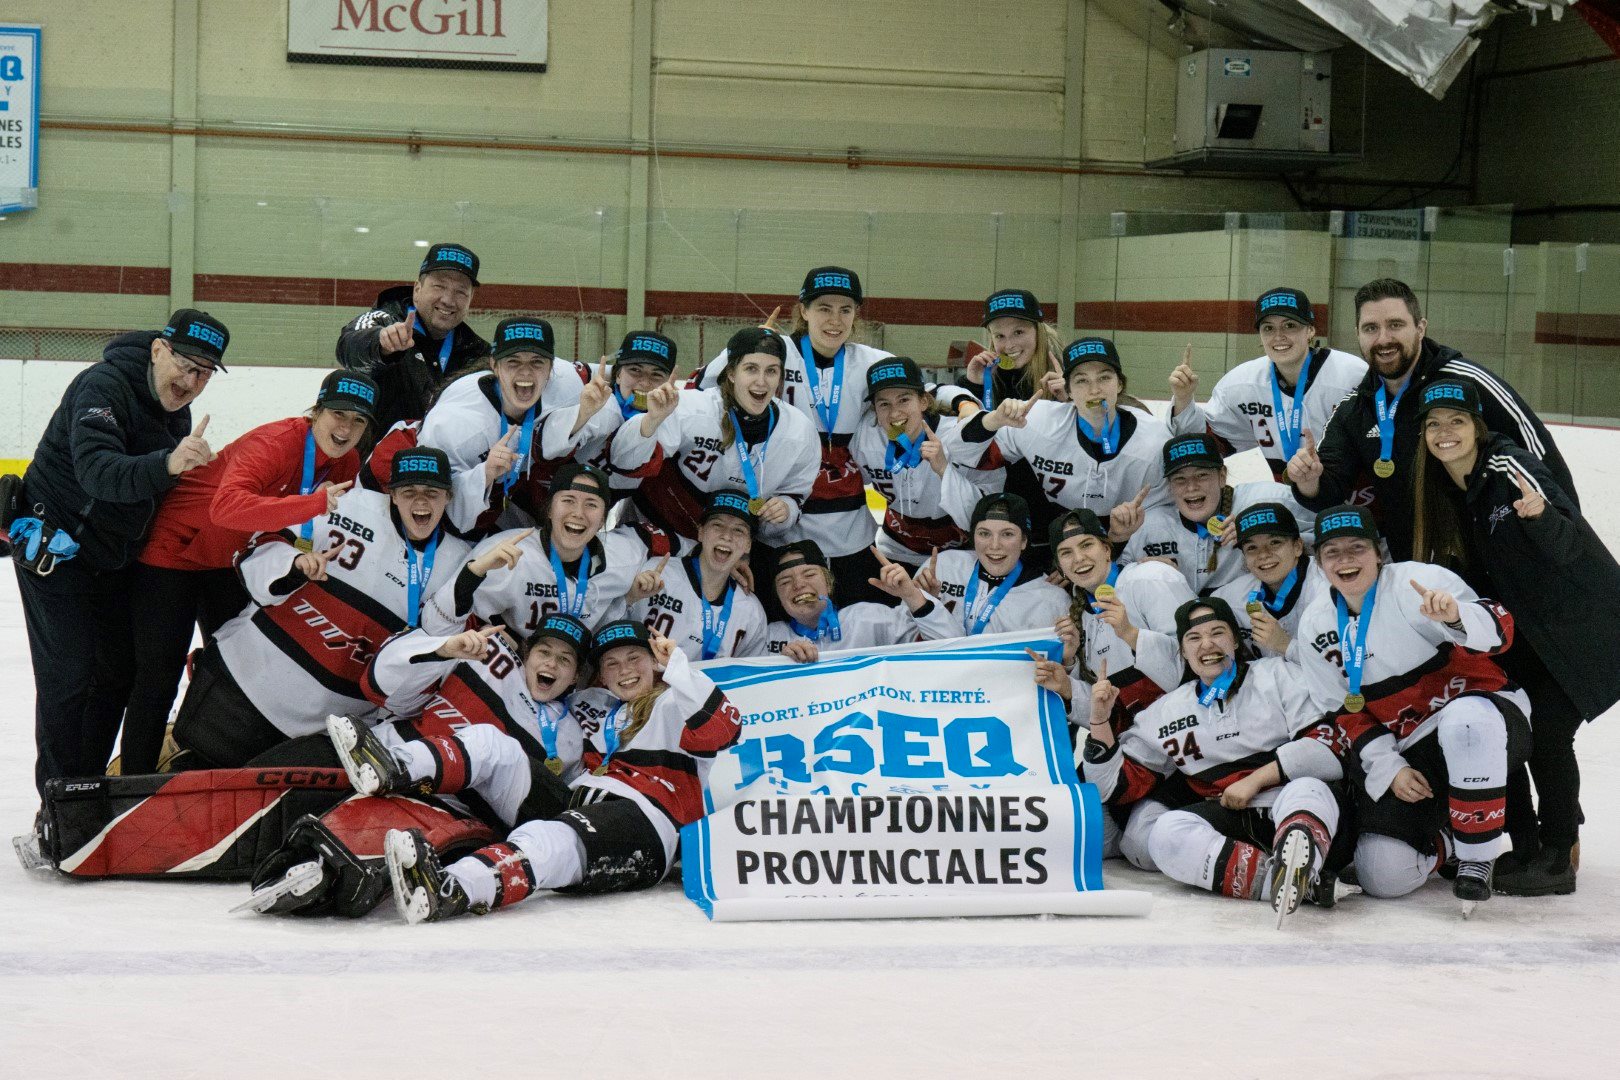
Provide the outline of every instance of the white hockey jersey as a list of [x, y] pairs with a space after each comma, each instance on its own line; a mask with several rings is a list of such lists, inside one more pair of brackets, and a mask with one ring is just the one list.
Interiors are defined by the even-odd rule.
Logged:
[[[1350, 618], [1348, 629], [1366, 649], [1360, 693], [1367, 699], [1364, 710], [1351, 712], [1342, 708], [1349, 689], [1339, 637], [1334, 589], [1316, 598], [1300, 618], [1299, 634], [1301, 665], [1316, 706], [1337, 720], [1342, 750], [1360, 755], [1370, 796], [1380, 799], [1406, 761], [1399, 752], [1429, 734], [1436, 726], [1435, 714], [1452, 700], [1464, 695], [1488, 694], [1504, 699], [1530, 717], [1529, 699], [1490, 657], [1506, 650], [1513, 640], [1512, 618], [1500, 604], [1480, 597], [1459, 577], [1445, 568], [1426, 563], [1404, 562], [1385, 565], [1379, 574], [1370, 626], [1363, 637], [1360, 618]], [[1458, 600], [1461, 632], [1421, 615], [1422, 596], [1409, 583], [1414, 580], [1431, 590], [1446, 590]]]
[[[674, 424], [679, 434], [676, 453], [666, 456], [658, 476], [639, 485], [632, 500], [638, 517], [690, 542], [696, 539], [706, 493], [722, 489], [748, 490], [740, 460], [740, 441], [722, 445], [723, 401], [719, 389], [696, 391], [683, 389], [677, 410], [664, 420], [654, 438], [662, 437], [664, 428]], [[819, 441], [812, 425], [800, 411], [773, 403], [771, 410], [776, 419], [767, 438], [749, 448], [760, 498], [781, 497], [791, 505], [788, 521], [782, 525], [760, 524], [759, 535], [763, 542], [780, 545], [794, 539], [793, 530], [799, 519], [801, 505], [813, 486], [819, 466]], [[639, 453], [653, 440], [642, 434], [639, 422], [622, 426], [613, 442], [626, 453]], [[868, 536], [873, 526], [867, 515]]]
[[236, 569], [254, 603], [220, 629], [215, 643], [232, 677], [269, 722], [289, 737], [323, 731], [328, 713], [346, 714], [362, 722], [374, 719], [378, 711], [362, 689], [362, 680], [375, 651], [391, 636], [408, 626], [411, 561], [419, 567], [422, 617], [427, 618], [428, 596], [459, 573], [468, 555], [469, 544], [441, 529], [431, 568], [426, 566], [426, 551], [412, 548], [397, 529], [388, 495], [364, 489], [351, 489], [340, 498], [336, 512], [317, 520], [312, 549], [331, 553], [324, 581], [309, 581], [293, 568], [299, 554], [292, 532], [259, 535]]
[[836, 612], [836, 626], [802, 626], [791, 620], [771, 621], [768, 630], [768, 653], [779, 654], [790, 640], [803, 639], [814, 642], [822, 653], [875, 648], [927, 639], [942, 639], [960, 635], [954, 616], [931, 595], [929, 603], [915, 616], [904, 607], [865, 602], [848, 605]]
[[[490, 491], [484, 480], [484, 462], [501, 434], [500, 385], [493, 372], [485, 371], [464, 375], [446, 387], [423, 420], [417, 446], [437, 446], [448, 457], [456, 488], [450, 506], [450, 523], [463, 532], [473, 529], [490, 502]], [[535, 409], [535, 424], [527, 459], [518, 462], [518, 484], [525, 485], [526, 504], [538, 508], [546, 505], [547, 489], [558, 466], [572, 458], [582, 442], [606, 439], [618, 425], [619, 413], [610, 402], [595, 413], [576, 436], [569, 434], [579, 416], [579, 393], [591, 376], [582, 366], [559, 358], [551, 363], [551, 375]], [[520, 433], [511, 437], [512, 446], [518, 446], [523, 420], [507, 422]]]
[[[1042, 574], [1025, 567], [1014, 584], [998, 602], [994, 597], [997, 586], [979, 578], [979, 565], [975, 552], [968, 550], [941, 551], [937, 561], [938, 595], [950, 617], [950, 634], [939, 633], [944, 624], [937, 620], [915, 620], [923, 637], [931, 639], [1028, 630], [1048, 630], [1069, 610], [1070, 598], [1066, 591], [1048, 582]], [[967, 597], [968, 586], [978, 580], [971, 606]]]
[[[1188, 585], [1198, 594], [1206, 595], [1246, 573], [1242, 554], [1236, 545], [1222, 545], [1219, 537], [1200, 529], [1204, 522], [1190, 523], [1182, 518], [1174, 503], [1149, 509], [1141, 526], [1128, 541], [1121, 556], [1126, 562], [1155, 557], [1173, 557]], [[1309, 535], [1315, 516], [1294, 501], [1290, 487], [1282, 484], [1263, 481], [1232, 486], [1231, 508], [1226, 515], [1229, 525], [1248, 507], [1260, 502], [1281, 502], [1293, 512], [1303, 535]]]
[[[679, 828], [703, 816], [703, 785], [715, 755], [734, 744], [740, 732], [740, 714], [708, 676], [692, 667], [683, 652], [676, 650], [661, 678], [668, 688], [657, 698], [645, 726], [635, 730], [630, 705], [597, 686], [574, 694], [569, 706], [584, 735], [583, 772], [573, 786], [583, 789], [596, 789], [636, 801], [663, 840], [667, 864], [673, 864]], [[609, 755], [610, 741], [605, 732], [610, 726], [618, 732], [618, 747]], [[596, 775], [606, 762], [605, 774]]]
[[[626, 594], [649, 555], [649, 545], [658, 546], [663, 538], [632, 526], [599, 533], [588, 545], [584, 596], [578, 595], [579, 574], [585, 559], [563, 567], [566, 580], [561, 598], [546, 529], [539, 529], [519, 543], [521, 557], [513, 570], [498, 566], [481, 579], [468, 570], [437, 589], [424, 610], [423, 627], [434, 633], [451, 634], [464, 628], [470, 615], [487, 623], [500, 621], [521, 637], [536, 629], [546, 616], [558, 610], [576, 616], [591, 629], [623, 616]], [[518, 533], [516, 529], [485, 538], [472, 552], [473, 560]]]
[[1037, 477], [1048, 501], [1065, 509], [1089, 509], [1106, 521], [1115, 506], [1135, 498], [1144, 485], [1150, 489], [1143, 506], [1156, 506], [1169, 500], [1162, 467], [1162, 447], [1170, 436], [1164, 425], [1150, 414], [1126, 405], [1119, 410], [1120, 444], [1111, 455], [1103, 456], [1097, 446], [1081, 436], [1077, 424], [1078, 411], [1072, 403], [1041, 400], [1031, 405], [1024, 427], [1004, 427], [995, 431], [988, 442], [968, 442], [962, 435], [975, 426], [970, 418], [945, 443], [953, 464], [988, 470], [1001, 467], [1008, 461], [1027, 461]]
[[1266, 603], [1291, 641], [1286, 658], [1295, 662], [1300, 661], [1298, 627], [1303, 614], [1316, 599], [1328, 591], [1329, 585], [1314, 558], [1307, 554], [1301, 556], [1296, 587], [1289, 588], [1280, 600], [1274, 592], [1264, 587], [1254, 575], [1246, 572], [1240, 577], [1216, 589], [1213, 595], [1226, 601], [1237, 618], [1245, 644], [1260, 656], [1279, 655], [1254, 639], [1251, 632], [1252, 618], [1246, 608], [1250, 600]]
[[[1115, 580], [1116, 597], [1124, 604], [1130, 623], [1139, 631], [1136, 649], [1132, 649], [1100, 615], [1084, 607], [1079, 626], [1083, 641], [1071, 674], [1074, 701], [1088, 708], [1094, 675], [1106, 661], [1108, 680], [1120, 690], [1114, 713], [1115, 732], [1127, 726], [1131, 718], [1181, 682], [1183, 663], [1175, 637], [1175, 611], [1194, 595], [1176, 570], [1162, 563], [1150, 562], [1123, 566]], [[1079, 727], [1083, 730], [1090, 720], [1081, 714]]]
[[[1163, 778], [1182, 772], [1193, 792], [1206, 798], [1218, 797], [1227, 786], [1274, 761], [1280, 766], [1284, 780], [1311, 776], [1331, 783], [1344, 775], [1334, 749], [1334, 729], [1313, 704], [1298, 666], [1273, 657], [1246, 664], [1224, 700], [1200, 705], [1197, 679], [1180, 685], [1140, 712], [1115, 742], [1112, 753], [1098, 761], [1083, 753], [1080, 764], [1084, 780], [1095, 785], [1104, 801], [1122, 805], [1146, 797]], [[1262, 793], [1251, 805], [1270, 805], [1281, 785]]]
[[564, 701], [537, 703], [529, 692], [520, 658], [503, 633], [494, 635], [484, 656], [474, 661], [444, 659], [436, 653], [448, 638], [417, 629], [389, 638], [371, 662], [362, 685], [369, 699], [397, 717], [411, 721], [414, 728], [425, 737], [450, 736], [473, 724], [490, 724], [516, 739], [530, 757], [540, 761], [548, 757], [541, 722], [542, 712], [553, 726], [556, 754], [573, 772], [564, 771], [563, 780], [570, 783], [579, 772], [583, 743], [579, 725], [568, 716]]
[[[915, 567], [928, 559], [935, 547], [941, 550], [966, 546], [973, 507], [984, 495], [1000, 490], [1004, 476], [997, 470], [972, 470], [949, 465], [942, 477], [924, 460], [908, 463], [868, 411], [850, 443], [850, 451], [865, 481], [887, 500], [885, 515], [877, 537], [877, 548], [886, 557]], [[929, 415], [926, 420], [944, 445], [946, 437], [962, 422], [954, 416]], [[891, 461], [890, 447], [896, 451]]]
[[[780, 334], [787, 351], [780, 397], [809, 420], [820, 444], [820, 458], [813, 488], [803, 503], [803, 516], [787, 540], [813, 539], [830, 558], [859, 551], [873, 541], [874, 527], [865, 502], [864, 483], [849, 451], [850, 438], [862, 423], [867, 372], [872, 364], [893, 354], [861, 344], [846, 343], [841, 383], [834, 387], [835, 365], [812, 364], [808, 373], [799, 342]], [[729, 355], [724, 350], [703, 369], [693, 374], [693, 387], [716, 387]], [[829, 407], [836, 389], [838, 396], [838, 410], [830, 431], [815, 406], [816, 400]], [[815, 379], [816, 393], [812, 395], [810, 379]]]
[[[1170, 418], [1169, 429], [1174, 436], [1211, 432], [1231, 447], [1234, 453], [1259, 446], [1275, 479], [1285, 481], [1287, 459], [1277, 427], [1273, 389], [1275, 368], [1269, 358], [1264, 356], [1240, 364], [1219, 378], [1206, 405], [1195, 403]], [[1311, 369], [1304, 391], [1304, 414], [1300, 422], [1320, 443], [1332, 412], [1340, 401], [1351, 394], [1366, 375], [1368, 365], [1359, 357], [1337, 350], [1321, 348], [1312, 351]], [[1297, 387], [1294, 394], [1281, 394], [1282, 408], [1290, 416], [1299, 398]]]
[[[666, 565], [662, 574], [663, 586], [650, 596], [630, 604], [628, 616], [671, 640], [693, 661], [723, 657], [764, 655], [767, 650], [767, 618], [759, 599], [732, 580], [727, 588], [731, 612], [724, 619], [726, 600], [711, 606], [711, 615], [721, 647], [712, 655], [704, 655], [705, 622], [700, 573], [694, 555]], [[658, 560], [649, 560], [641, 569], [656, 570]]]

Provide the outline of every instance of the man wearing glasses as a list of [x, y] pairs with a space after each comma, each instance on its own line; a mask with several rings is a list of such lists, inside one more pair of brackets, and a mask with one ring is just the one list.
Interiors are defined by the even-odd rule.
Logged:
[[190, 406], [222, 366], [229, 335], [225, 325], [202, 311], [181, 308], [162, 330], [120, 334], [105, 347], [103, 358], [73, 379], [49, 422], [9, 511], [0, 499], [0, 525], [9, 528], [36, 683], [36, 783], [41, 791], [51, 778], [102, 774], [111, 754], [128, 689], [130, 640], [139, 620], [130, 588], [130, 569], [160, 502], [182, 473], [207, 463], [214, 456], [206, 439], [207, 415], [193, 425]]

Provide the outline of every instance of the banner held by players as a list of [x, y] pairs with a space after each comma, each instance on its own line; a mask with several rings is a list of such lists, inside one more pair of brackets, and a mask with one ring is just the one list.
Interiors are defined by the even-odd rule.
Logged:
[[786, 664], [779, 658], [721, 661], [703, 666], [742, 714], [742, 738], [714, 761], [704, 794], [709, 815], [682, 830], [683, 874], [687, 895], [715, 920], [1051, 913], [1136, 914], [1146, 912], [1146, 895], [1101, 892], [1102, 813], [1095, 789], [1077, 780], [1062, 701], [1034, 684], [1027, 647], [1057, 659], [1062, 646], [1048, 634], [1019, 633], [830, 655], [813, 665]]

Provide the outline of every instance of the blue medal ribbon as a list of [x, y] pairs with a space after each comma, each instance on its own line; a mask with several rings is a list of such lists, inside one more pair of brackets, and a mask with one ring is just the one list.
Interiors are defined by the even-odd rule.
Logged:
[[1200, 679], [1198, 685], [1198, 701], [1201, 706], [1207, 707], [1217, 700], [1224, 702], [1236, 676], [1237, 666], [1234, 659], [1229, 659], [1228, 664], [1216, 678], [1206, 686]]
[[620, 735], [617, 717], [627, 704], [621, 701], [611, 712], [603, 722], [602, 735], [604, 750], [601, 762], [593, 772], [597, 775], [605, 774], [609, 762], [620, 746]]
[[[1111, 564], [1106, 583], [1109, 587], [1114, 587], [1121, 572], [1122, 568], [1119, 564]], [[1087, 607], [1093, 614], [1100, 614], [1100, 610], [1095, 605], [1095, 594], [1084, 590], [1086, 595]]]
[[1247, 603], [1260, 603], [1274, 615], [1281, 612], [1298, 586], [1300, 580], [1299, 569], [1297, 565], [1278, 587], [1272, 597], [1268, 598], [1269, 587], [1262, 584], [1249, 593]]
[[1350, 643], [1348, 608], [1343, 596], [1335, 593], [1339, 645], [1350, 694], [1355, 695], [1361, 692], [1367, 632], [1370, 627], [1376, 595], [1377, 582], [1366, 594], [1358, 620], [1353, 647]]
[[568, 588], [568, 579], [562, 558], [553, 544], [548, 544], [548, 553], [556, 584], [559, 610], [578, 618], [582, 618], [587, 596], [591, 555], [588, 547], [581, 554], [572, 592]]
[[1380, 460], [1393, 462], [1394, 422], [1395, 414], [1400, 400], [1410, 385], [1403, 387], [1400, 393], [1396, 395], [1393, 401], [1388, 401], [1387, 386], [1381, 383], [1378, 388], [1375, 399], [1380, 440]]
[[[314, 492], [317, 480], [315, 470], [316, 446], [312, 426], [306, 436], [300, 491], [300, 495], [306, 496]], [[300, 536], [304, 550], [311, 550], [314, 524], [313, 516], [300, 527]]]
[[1308, 348], [1293, 396], [1293, 409], [1285, 415], [1279, 377], [1276, 365], [1272, 364], [1270, 370], [1270, 380], [1274, 411], [1273, 415], [1285, 460], [1291, 460], [1296, 452], [1301, 438], [1304, 402], [1312, 361], [1312, 354]]
[[[776, 412], [769, 412], [767, 430], [764, 438], [757, 444], [750, 446], [744, 438], [742, 424], [735, 408], [730, 413], [738, 451], [739, 463], [745, 485], [751, 500], [762, 498], [758, 473], [763, 471], [765, 464], [769, 438], [773, 432], [776, 421]], [[759, 452], [758, 471], [753, 460], [753, 455], [756, 448]]]
[[420, 623], [420, 610], [424, 585], [431, 578], [438, 545], [443, 532], [442, 525], [428, 541], [419, 562], [415, 548], [402, 528], [401, 535], [405, 542], [407, 569], [407, 625], [415, 629]]
[[839, 415], [842, 394], [846, 348], [841, 346], [833, 359], [832, 384], [828, 400], [823, 403], [819, 390], [819, 369], [815, 362], [813, 349], [807, 333], [799, 342], [805, 370], [806, 381], [815, 411], [821, 420], [825, 435], [832, 435]]
[[535, 701], [537, 725], [542, 746], [548, 759], [558, 759], [558, 730], [560, 715], [567, 710], [560, 703]]
[[994, 408], [993, 374], [996, 364], [992, 362], [986, 365], [983, 376], [983, 407], [988, 410]]
[[[439, 365], [442, 373], [447, 371], [453, 346], [454, 330], [446, 334], [441, 343], [439, 355]], [[413, 306], [409, 306], [406, 313], [412, 320], [413, 328], [420, 331], [425, 338], [430, 338], [430, 335], [421, 319], [417, 315], [417, 309]]]
[[719, 656], [724, 644], [724, 637], [729, 624], [736, 591], [735, 582], [728, 582], [722, 607], [717, 614], [704, 592], [698, 558], [694, 556], [689, 561], [692, 576], [697, 584], [696, 590], [701, 607], [703, 625], [701, 659], [710, 660]]
[[[509, 493], [522, 472], [527, 467], [532, 446], [537, 408], [537, 404], [527, 410], [523, 419], [517, 449], [517, 459], [514, 465], [500, 480], [504, 491]], [[504, 411], [503, 398], [498, 377], [495, 384], [500, 422], [500, 438], [504, 438], [508, 432], [510, 425]]]
[[1119, 443], [1120, 433], [1120, 424], [1118, 411], [1114, 411], [1111, 421], [1108, 405], [1105, 400], [1101, 406], [1103, 414], [1103, 426], [1100, 433], [1091, 426], [1080, 413], [1078, 403], [1076, 407], [1076, 424], [1081, 437], [1099, 446], [1105, 455], [1113, 454]]
[[915, 437], [909, 437], [904, 434], [886, 442], [886, 469], [891, 473], [904, 469], [913, 468], [920, 464], [922, 447], [926, 440], [926, 434], [921, 432]]
[[788, 620], [790, 628], [797, 636], [819, 642], [826, 639], [835, 642], [841, 641], [841, 628], [836, 609], [828, 598], [814, 628], [805, 627], [790, 616]]
[[619, 407], [622, 419], [627, 420], [634, 416], [642, 413], [646, 410], [636, 408], [634, 404], [634, 395], [624, 397], [615, 385], [612, 391], [614, 397]]
[[1014, 566], [1003, 581], [987, 596], [984, 607], [975, 618], [972, 614], [980, 584], [980, 567], [975, 565], [974, 571], [967, 585], [963, 610], [963, 625], [968, 636], [975, 636], [983, 632], [998, 606], [1016, 584], [1023, 570], [1021, 559]]

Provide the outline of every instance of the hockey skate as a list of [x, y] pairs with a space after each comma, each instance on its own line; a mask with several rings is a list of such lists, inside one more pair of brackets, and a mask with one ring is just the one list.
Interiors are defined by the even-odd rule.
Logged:
[[[1276, 842], [1270, 867], [1271, 903], [1277, 915], [1276, 925], [1280, 929], [1288, 916], [1292, 915], [1312, 891], [1315, 881], [1312, 871], [1315, 860], [1315, 851], [1309, 830], [1298, 824], [1286, 829]], [[1331, 881], [1328, 886], [1331, 894]]]
[[413, 786], [412, 780], [391, 753], [369, 729], [345, 716], [329, 715], [327, 719], [327, 732], [355, 790], [364, 795], [384, 795], [402, 791]]
[[290, 912], [302, 906], [306, 897], [321, 885], [324, 879], [324, 870], [319, 858], [291, 866], [281, 878], [255, 889], [247, 900], [229, 910], [234, 913], [250, 910], [260, 913], [271, 914]]
[[396, 906], [405, 922], [413, 924], [429, 921], [439, 921], [467, 913], [470, 909], [469, 899], [456, 879], [444, 871], [435, 853], [418, 830], [389, 830], [385, 842], [385, 856]]
[[1459, 861], [1453, 888], [1454, 894], [1462, 903], [1462, 913], [1465, 920], [1471, 916], [1474, 906], [1491, 898], [1494, 861]]

